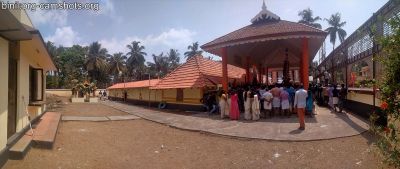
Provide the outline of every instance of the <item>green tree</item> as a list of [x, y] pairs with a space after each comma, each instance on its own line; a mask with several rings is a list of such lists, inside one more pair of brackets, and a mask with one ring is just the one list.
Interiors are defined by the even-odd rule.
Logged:
[[170, 50], [167, 54], [168, 58], [169, 66], [168, 70], [171, 71], [178, 67], [180, 64], [179, 65], [180, 59], [180, 55], [179, 57], [180, 53], [179, 54], [178, 50], [174, 49], [170, 49]]
[[199, 46], [198, 42], [193, 43], [192, 45], [190, 45], [187, 47], [188, 51], [184, 53], [186, 59], [188, 60], [192, 57], [197, 55], [201, 55], [203, 53], [201, 52], [203, 51], [199, 50]]
[[85, 64], [86, 69], [88, 72], [89, 77], [92, 82], [96, 82], [98, 86], [103, 88], [107, 86], [106, 85], [108, 77], [106, 77], [106, 72], [108, 68], [107, 55], [107, 51], [106, 49], [101, 47], [101, 44], [97, 42], [94, 42], [89, 46], [88, 51], [89, 49], [87, 56]]
[[[400, 147], [399, 138], [400, 126], [399, 124], [400, 116], [400, 68], [400, 18], [396, 16], [388, 21], [392, 32], [392, 33], [382, 38], [381, 42], [382, 48], [382, 54], [378, 56], [378, 60], [383, 64], [384, 72], [383, 77], [379, 81], [380, 94], [382, 102], [379, 111], [383, 111], [382, 114], [387, 116], [388, 122], [387, 126], [380, 126], [376, 127], [373, 123], [371, 129], [381, 137], [376, 144], [388, 164], [395, 166], [395, 168], [400, 168]], [[372, 121], [374, 122], [378, 117], [372, 116]]]
[[313, 15], [313, 11], [309, 8], [308, 8], [306, 9], [305, 9], [299, 12], [298, 14], [301, 18], [302, 19], [297, 22], [301, 23], [314, 27], [320, 29], [322, 28], [321, 24], [315, 22], [322, 20], [321, 19], [319, 16], [314, 17]]
[[60, 88], [71, 88], [71, 81], [75, 79], [80, 81], [84, 80], [86, 72], [84, 68], [85, 62], [85, 57], [86, 51], [83, 46], [77, 45], [75, 45], [69, 48], [62, 48], [62, 50], [59, 54], [58, 57], [60, 64], [59, 68], [58, 66], [59, 72], [59, 82]]
[[127, 45], [127, 47], [129, 50], [128, 54], [127, 52], [128, 59], [127, 61], [128, 73], [133, 79], [131, 80], [137, 80], [141, 79], [141, 78], [145, 72], [145, 56], [147, 55], [144, 51], [145, 47], [141, 45], [139, 41], [134, 41], [130, 43], [132, 44]]
[[343, 27], [346, 23], [344, 20], [342, 23], [341, 18], [341, 14], [339, 13], [335, 13], [334, 15], [333, 13], [329, 19], [324, 18], [328, 23], [330, 27], [329, 27], [325, 30], [328, 32], [330, 39], [330, 41], [333, 45], [333, 49], [335, 49], [335, 44], [337, 37], [339, 37], [339, 41], [342, 43], [346, 37], [347, 35], [346, 31], [343, 28]]
[[126, 61], [127, 57], [121, 52], [117, 53], [116, 53], [109, 57], [109, 73], [113, 76], [114, 82], [117, 82], [118, 77], [120, 74], [120, 72], [124, 74], [126, 73]]

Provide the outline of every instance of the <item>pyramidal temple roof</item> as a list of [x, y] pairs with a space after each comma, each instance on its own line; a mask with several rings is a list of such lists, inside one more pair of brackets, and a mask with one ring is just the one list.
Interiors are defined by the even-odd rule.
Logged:
[[277, 15], [268, 10], [267, 9], [266, 4], [265, 6], [265, 1], [263, 1], [262, 10], [250, 21], [254, 24], [266, 22], [273, 21], [279, 21], [280, 19], [281, 18]]
[[216, 55], [220, 55], [218, 49], [225, 47], [234, 46], [248, 43], [261, 42], [265, 41], [274, 40], [296, 38], [319, 38], [324, 40], [328, 33], [320, 29], [316, 28], [300, 23], [283, 20], [280, 19], [280, 17], [268, 10], [264, 2], [262, 6], [262, 10], [251, 20], [252, 24], [249, 25], [229, 33], [213, 40], [201, 46], [202, 49], [208, 52]]
[[[218, 61], [214, 61], [206, 58], [200, 55], [198, 55], [189, 59], [188, 61], [177, 68], [162, 79], [161, 79], [159, 83], [150, 89], [158, 89], [181, 88], [195, 88], [200, 87], [215, 86], [221, 83], [222, 79], [222, 63]], [[233, 79], [241, 79], [245, 74], [245, 70], [241, 68], [232, 65], [228, 65], [228, 78]]]

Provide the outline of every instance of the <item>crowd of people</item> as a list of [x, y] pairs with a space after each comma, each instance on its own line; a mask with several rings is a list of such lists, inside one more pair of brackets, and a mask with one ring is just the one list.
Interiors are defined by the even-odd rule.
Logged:
[[298, 115], [300, 125], [299, 129], [303, 130], [305, 129], [304, 118], [306, 114], [314, 118], [315, 112], [314, 100], [316, 100], [318, 104], [327, 104], [334, 111], [342, 112], [345, 99], [347, 94], [347, 90], [342, 83], [342, 85], [339, 91], [336, 85], [323, 86], [319, 84], [313, 85], [309, 85], [308, 90], [305, 90], [302, 84], [296, 84], [292, 83], [282, 84], [278, 83], [270, 86], [264, 85], [246, 85], [234, 87], [230, 87], [229, 91], [210, 91], [204, 94], [203, 98], [201, 100], [206, 110], [210, 115], [219, 113], [222, 118], [229, 118], [232, 120], [240, 120], [240, 114], [243, 113], [245, 120], [258, 120], [261, 118], [271, 118], [276, 116], [282, 118], [289, 118], [294, 114]]

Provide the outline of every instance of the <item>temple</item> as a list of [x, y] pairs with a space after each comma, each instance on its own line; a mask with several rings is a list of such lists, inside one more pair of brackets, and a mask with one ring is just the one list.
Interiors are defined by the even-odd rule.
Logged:
[[228, 73], [227, 65], [229, 64], [244, 68], [246, 71], [246, 83], [263, 83], [268, 84], [287, 81], [302, 82], [307, 89], [309, 81], [309, 66], [321, 46], [327, 35], [327, 32], [304, 24], [283, 20], [279, 16], [268, 10], [263, 1], [262, 10], [251, 20], [251, 24], [215, 39], [201, 46], [202, 49], [208, 52], [221, 57], [222, 61], [223, 89], [228, 91], [228, 81], [227, 77]]

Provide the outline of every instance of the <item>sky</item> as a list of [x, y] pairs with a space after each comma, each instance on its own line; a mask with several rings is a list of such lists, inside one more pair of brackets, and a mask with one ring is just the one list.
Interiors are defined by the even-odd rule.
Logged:
[[[138, 39], [145, 48], [147, 55], [146, 60], [151, 62], [151, 54], [167, 53], [171, 48], [178, 50], [182, 59], [188, 45], [197, 42], [201, 45], [228, 33], [250, 24], [250, 20], [261, 10], [263, 0], [128, 0], [102, 0], [98, 1], [92, 0], [69, 0], [65, 2], [99, 3], [99, 10], [37, 10], [28, 12], [35, 27], [40, 30], [45, 41], [51, 41], [58, 45], [69, 47], [74, 44], [87, 45], [97, 40], [112, 54], [118, 52], [127, 52], [126, 44]], [[310, 7], [316, 16], [323, 18], [328, 18], [333, 14], [337, 12], [341, 13], [343, 21], [348, 22], [344, 27], [349, 36], [375, 12], [389, 0], [265, 0], [268, 9], [279, 16], [283, 20], [293, 21], [297, 22], [300, 18], [297, 12]], [[23, 0], [23, 2], [30, 2], [43, 3], [49, 0]], [[327, 55], [331, 51], [332, 46], [327, 39]], [[324, 30], [329, 26], [322, 19], [321, 23]], [[212, 55], [205, 52], [205, 56]]]

